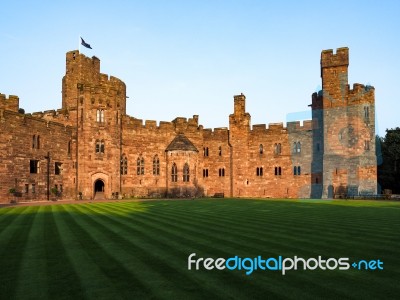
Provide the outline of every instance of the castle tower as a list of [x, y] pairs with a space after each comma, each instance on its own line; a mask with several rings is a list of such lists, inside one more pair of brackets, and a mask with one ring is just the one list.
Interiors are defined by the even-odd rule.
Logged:
[[120, 193], [120, 159], [122, 155], [121, 124], [121, 117], [126, 114], [126, 85], [117, 78], [100, 73], [100, 60], [96, 57], [89, 58], [75, 50], [66, 53], [66, 73], [62, 81], [62, 108], [69, 111], [69, 115], [73, 117], [71, 121], [77, 128], [76, 139], [76, 169], [75, 180], [77, 193], [82, 193], [84, 199], [93, 198], [97, 192], [108, 198], [113, 194]]
[[[348, 81], [349, 48], [338, 48], [335, 55], [332, 50], [324, 50], [321, 54], [321, 66], [322, 92], [313, 96], [314, 145], [313, 154], [313, 184], [321, 184], [321, 197], [326, 198], [357, 195], [361, 193], [376, 193], [376, 172], [374, 104], [374, 87], [355, 84], [351, 90]], [[318, 167], [318, 163], [322, 161], [322, 167]]]
[[250, 130], [250, 124], [251, 118], [250, 114], [245, 111], [245, 104], [246, 98], [244, 94], [234, 95], [234, 113], [229, 116], [229, 140], [232, 153], [231, 158], [232, 162], [231, 169], [231, 178], [232, 178], [230, 191], [232, 191], [232, 196], [237, 196], [239, 197], [246, 196], [249, 182], [248, 173], [249, 154], [248, 147], [248, 142]]

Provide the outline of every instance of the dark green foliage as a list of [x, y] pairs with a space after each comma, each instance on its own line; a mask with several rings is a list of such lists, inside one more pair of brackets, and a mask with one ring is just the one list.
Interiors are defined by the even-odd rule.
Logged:
[[[137, 202], [92, 203], [82, 204], [1, 208], [0, 213], [0, 299], [209, 299], [300, 299], [304, 298], [335, 299], [394, 299], [400, 294], [400, 260], [399, 256], [400, 242], [400, 202], [344, 201], [274, 201], [220, 199], [216, 200], [173, 200]], [[237, 255], [244, 257], [276, 257], [280, 255], [287, 257], [349, 257], [351, 261], [363, 259], [381, 259], [384, 263], [384, 271], [361, 271], [352, 269], [345, 271], [289, 271], [284, 277], [280, 272], [257, 270], [247, 277], [244, 271], [187, 270], [187, 258], [192, 253], [196, 253], [198, 257], [227, 258]]]
[[386, 134], [384, 138], [379, 138], [380, 142], [380, 150], [377, 145], [378, 171], [378, 182], [382, 190], [386, 189], [390, 189], [395, 194], [400, 194], [400, 127], [395, 129], [386, 130]]

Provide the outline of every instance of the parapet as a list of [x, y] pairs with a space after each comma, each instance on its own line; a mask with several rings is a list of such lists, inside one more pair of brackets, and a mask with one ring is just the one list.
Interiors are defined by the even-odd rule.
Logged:
[[349, 64], [349, 48], [345, 47], [341, 47], [343, 48], [337, 48], [336, 53], [337, 54], [334, 54], [332, 49], [324, 50], [321, 53], [321, 68], [333, 67], [338, 66], [348, 66]]
[[9, 95], [8, 99], [5, 94], [0, 94], [0, 109], [9, 110], [16, 112], [18, 112], [19, 106], [19, 97], [14, 95]]

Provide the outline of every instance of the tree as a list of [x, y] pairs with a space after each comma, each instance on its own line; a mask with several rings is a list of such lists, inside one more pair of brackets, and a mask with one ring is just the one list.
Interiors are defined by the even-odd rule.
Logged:
[[378, 171], [378, 182], [382, 189], [391, 189], [393, 193], [400, 194], [400, 128], [398, 127], [394, 129], [387, 129], [385, 137], [379, 139], [381, 146], [381, 150], [379, 154], [379, 148], [377, 145]]

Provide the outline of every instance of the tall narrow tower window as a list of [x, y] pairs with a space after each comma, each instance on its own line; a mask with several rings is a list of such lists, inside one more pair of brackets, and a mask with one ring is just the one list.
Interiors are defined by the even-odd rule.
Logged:
[[138, 157], [137, 160], [137, 175], [144, 175], [144, 158], [142, 157]]
[[175, 163], [173, 163], [171, 171], [171, 178], [172, 182], [177, 182], [177, 167]]
[[96, 116], [96, 121], [99, 123], [104, 123], [104, 110], [102, 109], [97, 109]]
[[160, 175], [160, 162], [158, 156], [159, 155], [155, 155], [153, 159], [153, 175]]
[[186, 162], [183, 168], [183, 182], [189, 182], [190, 171], [189, 166]]
[[120, 162], [121, 166], [120, 167], [120, 174], [122, 175], [126, 175], [127, 173], [128, 166], [127, 159], [126, 155], [125, 154], [121, 156], [121, 160]]

